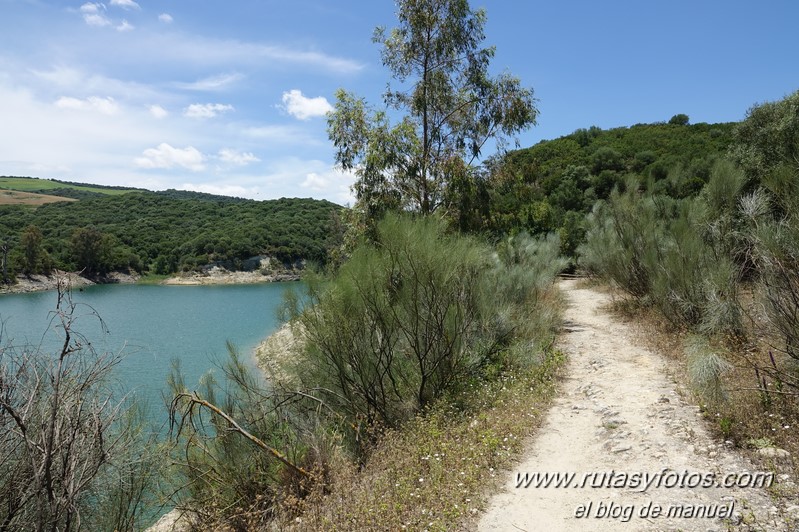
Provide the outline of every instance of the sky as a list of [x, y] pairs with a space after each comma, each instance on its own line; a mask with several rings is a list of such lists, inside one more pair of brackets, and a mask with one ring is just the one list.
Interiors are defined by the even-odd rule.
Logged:
[[[54, 0], [0, 0], [0, 175], [26, 176], [161, 190], [173, 188], [259, 199], [307, 196], [351, 205], [353, 176], [336, 169], [334, 148], [327, 135], [325, 113], [333, 107], [335, 90], [345, 88], [380, 108], [390, 74], [380, 61], [380, 46], [370, 41], [375, 26], [396, 26], [396, 4], [388, 0], [109, 0], [94, 2]], [[743, 1], [737, 0], [548, 0], [472, 0], [470, 6], [487, 10], [486, 44], [497, 48], [490, 68], [494, 74], [507, 70], [535, 91], [539, 113], [536, 125], [518, 137], [521, 148], [592, 126], [607, 128], [662, 121], [682, 112], [694, 123], [739, 121], [753, 104], [777, 100], [799, 89], [799, 30], [799, 3], [794, 0]]]

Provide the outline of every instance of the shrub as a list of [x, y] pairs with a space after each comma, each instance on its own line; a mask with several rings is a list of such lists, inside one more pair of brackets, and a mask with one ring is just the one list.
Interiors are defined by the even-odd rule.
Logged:
[[635, 297], [644, 297], [651, 291], [653, 264], [657, 264], [662, 236], [662, 227], [658, 221], [658, 209], [652, 198], [642, 195], [631, 179], [625, 193], [613, 192], [608, 202], [598, 202], [587, 221], [586, 242], [578, 248], [580, 264], [591, 272], [613, 282], [623, 290]]
[[151, 492], [150, 487], [156, 472], [154, 446], [146, 447], [142, 434], [140, 418], [125, 401], [118, 400], [109, 381], [110, 372], [120, 360], [120, 354], [95, 352], [88, 341], [73, 328], [76, 306], [63, 286], [59, 284], [58, 305], [53, 317], [63, 335], [62, 348], [54, 353], [42, 352], [34, 347], [9, 345], [0, 348], [0, 490], [0, 530], [76, 530], [82, 527], [110, 530], [132, 530], [140, 527], [141, 503]]
[[713, 350], [705, 336], [693, 335], [686, 340], [686, 347], [688, 366], [688, 373], [691, 384], [695, 391], [706, 401], [711, 405], [716, 406], [727, 398], [722, 385], [721, 376], [732, 368], [731, 364]]
[[280, 332], [282, 352], [274, 346], [264, 350], [268, 387], [251, 376], [232, 347], [223, 384], [207, 375], [199, 392], [188, 392], [177, 367], [171, 383], [175, 396], [171, 408], [174, 434], [180, 443], [174, 456], [183, 487], [178, 502], [208, 527], [211, 522], [242, 530], [262, 527], [282, 508], [282, 516], [303, 512], [310, 503], [308, 493], [320, 494], [332, 486], [329, 475], [350, 469], [351, 455], [363, 467], [380, 440], [426, 420], [442, 408], [464, 411], [484, 402], [473, 394], [476, 382], [504, 391], [512, 369], [522, 367], [537, 379], [551, 373], [551, 343], [558, 311], [549, 291], [563, 261], [557, 258], [559, 242], [556, 236], [537, 241], [524, 233], [503, 241], [496, 252], [478, 240], [448, 233], [444, 221], [389, 216], [375, 226], [374, 239], [360, 243], [332, 277], [308, 279], [306, 296], [288, 297], [285, 309], [293, 321]]
[[343, 417], [354, 430], [348, 441], [358, 453], [365, 451], [359, 430], [375, 425], [395, 428], [441, 396], [455, 383], [494, 361], [519, 337], [526, 337], [541, 319], [532, 319], [531, 313], [540, 310], [540, 297], [561, 264], [557, 259], [557, 239], [539, 243], [523, 235], [507, 241], [494, 257], [489, 247], [472, 238], [447, 234], [443, 223], [432, 218], [416, 220], [390, 215], [377, 225], [374, 242], [361, 244], [330, 282], [313, 281], [308, 284], [307, 305], [302, 310], [294, 301], [290, 314], [302, 327], [304, 344], [287, 371], [322, 402]]

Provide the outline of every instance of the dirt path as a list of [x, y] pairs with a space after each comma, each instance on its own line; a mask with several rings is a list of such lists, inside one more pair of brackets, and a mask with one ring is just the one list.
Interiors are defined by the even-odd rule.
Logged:
[[[555, 402], [537, 438], [530, 442], [526, 456], [510, 476], [504, 490], [489, 501], [489, 508], [479, 523], [479, 531], [652, 530], [796, 530], [797, 525], [774, 506], [763, 488], [666, 488], [673, 482], [690, 484], [705, 481], [698, 476], [715, 473], [717, 479], [731, 473], [760, 471], [725, 445], [714, 443], [700, 421], [698, 408], [683, 401], [661, 358], [637, 343], [631, 327], [611, 317], [602, 307], [609, 302], [608, 296], [590, 289], [578, 288], [575, 281], [563, 281], [561, 286], [570, 304], [565, 313], [565, 328], [559, 345], [570, 357], [561, 397]], [[585, 480], [585, 487], [556, 488], [535, 487], [517, 488], [517, 473], [575, 472], [578, 485]], [[731, 515], [730, 519], [686, 517], [700, 512]], [[672, 516], [652, 517], [659, 505], [663, 514], [671, 510]], [[775, 482], [789, 480], [784, 476], [775, 476]]]

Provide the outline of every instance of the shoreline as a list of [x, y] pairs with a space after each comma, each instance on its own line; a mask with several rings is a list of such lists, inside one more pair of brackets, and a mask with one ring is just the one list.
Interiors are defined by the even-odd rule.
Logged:
[[[219, 267], [215, 267], [207, 272], [196, 272], [177, 274], [160, 281], [157, 285], [182, 286], [256, 284], [276, 282], [292, 282], [301, 280], [301, 273], [297, 270], [288, 270], [283, 272], [264, 274], [259, 271], [229, 271]], [[94, 280], [83, 277], [74, 272], [66, 272], [58, 270], [49, 275], [43, 275], [19, 276], [16, 283], [9, 285], [0, 285], [0, 296], [7, 294], [20, 294], [56, 290], [59, 280], [66, 279], [70, 288], [81, 289], [88, 286], [111, 284], [137, 284], [142, 277], [141, 275], [118, 272], [112, 272], [100, 280]]]
[[300, 280], [302, 274], [297, 270], [288, 270], [280, 272], [265, 274], [260, 271], [232, 271], [216, 266], [205, 272], [193, 272], [174, 275], [157, 284], [176, 286], [185, 285], [185, 286], [208, 285], [247, 284], [257, 284], [273, 282], [288, 282]]
[[135, 284], [139, 279], [140, 275], [118, 272], [112, 272], [102, 279], [94, 280], [83, 277], [77, 273], [55, 270], [49, 275], [37, 274], [29, 276], [22, 275], [17, 278], [17, 282], [11, 285], [0, 285], [0, 295], [7, 294], [18, 294], [48, 291], [57, 289], [59, 282], [65, 280], [69, 288], [80, 290], [84, 287], [100, 284]]

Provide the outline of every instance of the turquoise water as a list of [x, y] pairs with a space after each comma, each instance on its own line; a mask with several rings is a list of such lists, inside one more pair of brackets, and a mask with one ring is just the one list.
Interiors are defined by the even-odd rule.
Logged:
[[[253, 361], [252, 352], [259, 342], [278, 328], [277, 310], [287, 289], [297, 287], [297, 283], [271, 283], [252, 285], [189, 286], [118, 285], [93, 286], [73, 293], [73, 300], [77, 305], [73, 330], [85, 336], [97, 351], [122, 351], [124, 358], [114, 370], [114, 375], [123, 389], [134, 394], [138, 401], [146, 403], [153, 421], [166, 416], [162, 394], [166, 392], [166, 382], [174, 358], [180, 359], [187, 386], [194, 387], [205, 372], [212, 371], [221, 379], [221, 371], [214, 364], [227, 358], [226, 342], [230, 341], [237, 347], [245, 360]], [[56, 292], [0, 295], [0, 319], [3, 323], [2, 344], [41, 346], [45, 350], [56, 351], [64, 336], [51, 320], [56, 304]], [[94, 312], [104, 321], [107, 332], [103, 330]]]

